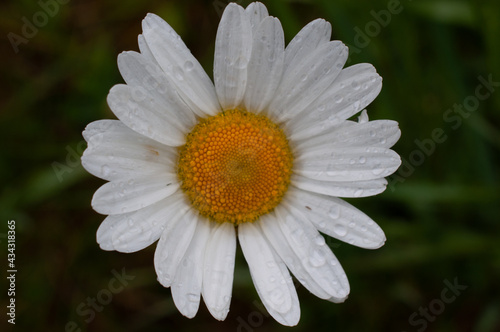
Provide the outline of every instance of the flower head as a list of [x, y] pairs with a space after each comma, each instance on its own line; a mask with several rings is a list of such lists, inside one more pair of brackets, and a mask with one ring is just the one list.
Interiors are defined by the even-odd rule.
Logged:
[[[89, 145], [82, 158], [82, 165], [92, 174], [109, 181], [96, 191], [91, 204], [97, 212], [108, 215], [97, 231], [97, 240], [102, 249], [129, 252], [138, 251], [159, 240], [154, 259], [158, 280], [164, 287], [171, 287], [173, 299], [180, 312], [190, 318], [197, 313], [201, 296], [214, 317], [223, 321], [229, 312], [237, 236], [257, 291], [268, 312], [283, 325], [297, 325], [300, 315], [299, 302], [290, 272], [312, 293], [321, 298], [334, 302], [344, 302], [350, 291], [345, 272], [319, 232], [360, 247], [373, 249], [382, 246], [386, 239], [380, 227], [367, 216], [338, 197], [360, 197], [374, 195], [384, 191], [387, 184], [385, 177], [393, 173], [401, 163], [399, 156], [389, 148], [401, 137], [397, 123], [389, 120], [369, 121], [364, 109], [378, 94], [381, 88], [381, 78], [370, 64], [359, 64], [343, 69], [348, 53], [347, 47], [339, 41], [330, 41], [331, 25], [320, 18], [306, 25], [285, 48], [283, 32], [279, 19], [269, 16], [265, 5], [255, 2], [245, 9], [235, 4], [229, 4], [223, 14], [216, 38], [214, 84], [174, 30], [158, 16], [149, 13], [143, 22], [143, 34], [138, 36], [140, 52], [124, 52], [118, 56], [118, 66], [126, 84], [115, 85], [108, 95], [108, 104], [119, 120], [101, 120], [89, 124], [83, 134]], [[347, 120], [362, 110], [359, 122]]]

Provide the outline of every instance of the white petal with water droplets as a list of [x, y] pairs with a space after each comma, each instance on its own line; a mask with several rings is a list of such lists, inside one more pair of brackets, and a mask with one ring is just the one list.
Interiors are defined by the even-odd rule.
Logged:
[[222, 223], [216, 225], [211, 234], [206, 247], [204, 261], [202, 293], [205, 304], [213, 317], [219, 320], [224, 320], [228, 314], [231, 299], [234, 271], [236, 244], [236, 237], [234, 224], [229, 223]]
[[283, 74], [282, 80], [276, 92], [276, 95], [269, 107], [271, 117], [277, 122], [281, 122], [292, 118], [309, 107], [312, 102], [321, 96], [324, 92], [332, 83], [342, 69], [348, 55], [347, 47], [341, 41], [334, 41], [322, 44], [296, 65], [286, 68]]
[[346, 274], [335, 256], [325, 242], [324, 238], [318, 232], [312, 223], [297, 209], [286, 202], [282, 202], [280, 208], [276, 208], [276, 213], [279, 217], [279, 225], [297, 258], [312, 279], [329, 295], [329, 299], [333, 298], [340, 303], [347, 298], [350, 290]]
[[178, 212], [184, 210], [186, 205], [184, 193], [178, 192], [156, 203], [137, 211], [123, 214], [108, 216], [102, 223], [97, 232], [97, 241], [104, 250], [116, 250], [120, 252], [135, 252], [143, 249], [159, 239], [163, 231]]
[[299, 66], [302, 61], [310, 55], [312, 51], [313, 51], [321, 45], [330, 41], [331, 35], [331, 24], [323, 19], [316, 19], [305, 26], [299, 32], [290, 42], [287, 46], [285, 52], [285, 68], [290, 70], [296, 66]]
[[350, 121], [346, 121], [339, 125], [330, 129], [330, 130], [313, 137], [304, 138], [303, 140], [296, 141], [296, 146], [299, 151], [304, 151], [312, 149], [321, 149], [331, 147], [376, 147], [389, 148], [395, 144], [401, 135], [397, 122], [389, 120], [376, 120], [364, 123], [358, 123]]
[[373, 101], [379, 93], [382, 87], [382, 79], [376, 72], [375, 68], [371, 64], [363, 63], [348, 67], [342, 70], [328, 89], [307, 108], [307, 112], [303, 112], [291, 120], [286, 124], [292, 134], [288, 137], [293, 140], [302, 139], [316, 135], [329, 129], [341, 123], [363, 109]]
[[303, 190], [326, 195], [340, 197], [364, 197], [376, 195], [384, 191], [387, 185], [387, 180], [383, 179], [377, 179], [365, 181], [324, 181], [314, 180], [297, 174], [293, 174], [291, 180], [292, 185]]
[[198, 222], [198, 213], [188, 206], [187, 209], [182, 210], [170, 221], [169, 226], [163, 232], [157, 246], [154, 257], [154, 265], [158, 277], [158, 281], [165, 287], [170, 287], [176, 274], [179, 265], [186, 252], [195, 232]]
[[180, 187], [176, 174], [160, 173], [153, 175], [149, 175], [128, 179], [117, 180], [106, 183], [97, 190], [93, 196], [91, 204], [95, 211], [102, 214], [120, 214], [135, 211], [157, 202], [173, 194]]
[[115, 226], [118, 220], [114, 218], [109, 219], [109, 216], [101, 223], [97, 231], [96, 236], [97, 243], [99, 244], [101, 249], [109, 251], [115, 250], [113, 244], [112, 237]]
[[319, 231], [340, 240], [359, 247], [370, 249], [375, 249], [381, 247], [384, 243], [386, 238], [382, 229], [370, 218], [365, 214], [346, 202], [338, 198], [316, 194], [296, 189], [292, 187], [287, 194], [287, 198], [296, 209], [300, 210], [302, 214], [317, 227]]
[[87, 149], [85, 150], [81, 159], [83, 167], [92, 174], [109, 181], [114, 181], [126, 178], [128, 179], [149, 174], [159, 174], [166, 173], [175, 174], [175, 166], [176, 150], [152, 140], [133, 131], [118, 120], [101, 120], [90, 123], [84, 130], [83, 135], [88, 143]]
[[155, 62], [148, 60], [146, 56], [136, 52], [122, 52], [118, 57], [118, 67], [127, 85], [137, 87], [143, 88], [151, 98], [155, 99], [162, 107], [158, 112], [164, 113], [170, 122], [174, 122], [176, 126], [187, 132], [195, 125], [197, 121], [193, 112], [180, 97], [177, 92], [171, 78], [166, 76]]
[[278, 19], [271, 17], [267, 17], [261, 23], [256, 30], [254, 37], [253, 47], [248, 68], [248, 80], [244, 97], [244, 102], [246, 109], [258, 113], [268, 106], [271, 101], [280, 82], [283, 70], [284, 58], [284, 34], [280, 23]]
[[275, 217], [270, 213], [261, 217], [259, 223], [263, 232], [270, 243], [277, 253], [300, 283], [312, 293], [316, 296], [323, 299], [330, 299], [332, 296], [340, 300], [345, 298], [349, 291], [347, 279], [338, 261], [331, 251], [326, 245], [324, 239], [317, 231], [313, 225], [304, 220], [299, 222], [284, 206], [283, 202], [275, 208]]
[[172, 29], [168, 23], [156, 15], [151, 13], [147, 15], [142, 24], [144, 37], [151, 52], [160, 66], [167, 76], [171, 78], [179, 94], [186, 103], [194, 112], [200, 116], [211, 115], [216, 115], [220, 108], [213, 84], [208, 76], [198, 61], [191, 53], [177, 33]]
[[139, 33], [138, 38], [138, 43], [139, 49], [142, 55], [144, 55], [148, 60], [154, 62], [158, 67], [159, 65], [151, 51], [143, 35]]
[[279, 323], [289, 326], [293, 326], [298, 323], [300, 316], [300, 307], [296, 291], [286, 266], [269, 245], [258, 226], [251, 223], [244, 223], [238, 226], [238, 236], [243, 253], [250, 269], [251, 276], [257, 291], [264, 305], [268, 311]]
[[165, 111], [165, 105], [162, 105], [160, 100], [152, 97], [145, 88], [137, 86], [131, 86], [119, 84], [112, 87], [108, 95], [107, 100], [109, 106], [113, 112], [123, 123], [136, 132], [161, 143], [172, 146], [179, 146], [185, 144], [185, 125], [178, 122]]
[[217, 94], [222, 109], [231, 109], [235, 108], [242, 102], [247, 82], [247, 71], [252, 49], [252, 33], [249, 19], [242, 7], [234, 3], [230, 3], [226, 8], [221, 19], [216, 36], [214, 63], [214, 81]]
[[198, 310], [201, 296], [202, 283], [203, 263], [205, 247], [210, 235], [211, 230], [209, 221], [200, 217], [194, 235], [188, 248], [177, 269], [174, 280], [171, 287], [173, 300], [179, 311], [185, 316], [192, 319], [196, 314]]
[[253, 2], [245, 8], [245, 13], [249, 19], [250, 24], [252, 28], [252, 31], [255, 32], [257, 28], [263, 19], [269, 16], [268, 11], [265, 5], [259, 2]]
[[385, 177], [395, 172], [401, 164], [401, 159], [397, 153], [389, 149], [377, 147], [348, 147], [344, 148], [336, 147], [320, 147], [320, 148], [303, 152], [294, 162], [294, 169], [295, 173], [312, 179], [324, 181], [363, 181], [376, 179]]

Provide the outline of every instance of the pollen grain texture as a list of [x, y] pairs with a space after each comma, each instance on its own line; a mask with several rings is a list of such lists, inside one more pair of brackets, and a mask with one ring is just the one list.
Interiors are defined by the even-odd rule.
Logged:
[[192, 205], [204, 216], [217, 222], [230, 222], [236, 224], [255, 221], [258, 217], [271, 211], [279, 204], [289, 186], [293, 159], [292, 153], [286, 137], [281, 128], [263, 115], [259, 115], [236, 109], [226, 111], [200, 121], [186, 137], [186, 144], [180, 148], [177, 173], [181, 182], [181, 187], [188, 197]]

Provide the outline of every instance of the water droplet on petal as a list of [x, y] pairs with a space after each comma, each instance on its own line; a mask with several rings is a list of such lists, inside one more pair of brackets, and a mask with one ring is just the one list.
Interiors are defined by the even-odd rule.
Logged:
[[275, 306], [279, 306], [283, 304], [285, 300], [284, 294], [282, 290], [279, 288], [277, 288], [270, 293], [270, 300]]
[[188, 293], [187, 296], [188, 301], [193, 302], [198, 302], [200, 297], [199, 295], [192, 293]]
[[335, 205], [331, 207], [328, 214], [330, 218], [335, 219], [339, 218], [340, 214], [340, 207], [337, 205]]
[[334, 227], [334, 231], [337, 235], [342, 237], [346, 235], [347, 234], [347, 230], [345, 226], [340, 224], [336, 224]]
[[318, 246], [322, 246], [326, 244], [324, 237], [320, 235], [318, 235], [317, 237], [316, 235], [315, 242]]
[[194, 64], [190, 61], [186, 61], [184, 64], [184, 69], [188, 72], [192, 70], [193, 70], [194, 66]]
[[248, 63], [248, 59], [247, 58], [243, 56], [239, 56], [237, 60], [235, 61], [234, 66], [239, 69], [243, 69], [247, 67]]
[[324, 252], [320, 250], [314, 250], [311, 255], [309, 260], [312, 266], [317, 267], [319, 267], [325, 264], [326, 261]]
[[[325, 173], [329, 176], [336, 176], [337, 174], [337, 172], [335, 171], [332, 170], [328, 171]], [[318, 176], [320, 175], [319, 173]]]

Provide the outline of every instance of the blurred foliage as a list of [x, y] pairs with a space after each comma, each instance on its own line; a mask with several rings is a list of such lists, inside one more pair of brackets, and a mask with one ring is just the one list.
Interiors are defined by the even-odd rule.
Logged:
[[[396, 119], [400, 124], [403, 136], [394, 148], [406, 160], [403, 179], [379, 196], [349, 201], [371, 216], [385, 230], [388, 240], [384, 247], [376, 251], [367, 251], [327, 239], [349, 276], [352, 292], [345, 304], [333, 304], [316, 298], [299, 286], [302, 316], [299, 326], [292, 328], [282, 327], [262, 311], [242, 254], [238, 252], [231, 312], [225, 322], [219, 322], [212, 318], [203, 304], [194, 320], [185, 319], [174, 307], [169, 290], [157, 283], [153, 265], [154, 246], [134, 254], [101, 251], [95, 241], [95, 232], [103, 218], [90, 208], [92, 194], [104, 182], [89, 175], [81, 167], [78, 160], [85, 146], [80, 133], [88, 123], [101, 118], [114, 118], [105, 101], [110, 87], [122, 81], [116, 65], [116, 57], [122, 50], [137, 50], [137, 36], [141, 31], [141, 21], [147, 12], [157, 13], [175, 28], [207, 71], [211, 74], [215, 38], [220, 12], [226, 3], [222, 0], [202, 1], [62, 0], [43, 25], [15, 51], [8, 39], [9, 32], [22, 36], [23, 17], [30, 21], [43, 9], [38, 1], [10, 1], [0, 3], [2, 40], [1, 44], [0, 128], [3, 144], [0, 162], [1, 195], [0, 200], [2, 262], [6, 261], [6, 220], [17, 221], [17, 330], [55, 331], [65, 329], [71, 321], [83, 331], [391, 331], [500, 331], [499, 277], [500, 273], [499, 225], [500, 219], [499, 153], [500, 145], [500, 91], [495, 91], [474, 110], [460, 117], [460, 125], [446, 120], [445, 113], [475, 95], [481, 77], [500, 82], [500, 3], [496, 1], [427, 0], [411, 1], [284, 0], [264, 1], [271, 14], [281, 19], [288, 42], [307, 22], [321, 16], [333, 24], [333, 36], [351, 47], [349, 63], [372, 62], [384, 79], [384, 87], [380, 95], [368, 108], [371, 119]], [[125, 269], [134, 279], [90, 320], [90, 313], [82, 313], [82, 303], [107, 288], [114, 271]], [[426, 326], [411, 319], [412, 314], [435, 303], [446, 287], [445, 280], [453, 281], [468, 287]], [[415, 141], [430, 140], [436, 127], [442, 129], [447, 138], [415, 166], [415, 150], [423, 151]], [[396, 6], [400, 12], [381, 19], [380, 12]], [[2, 277], [2, 295], [8, 287]]]

